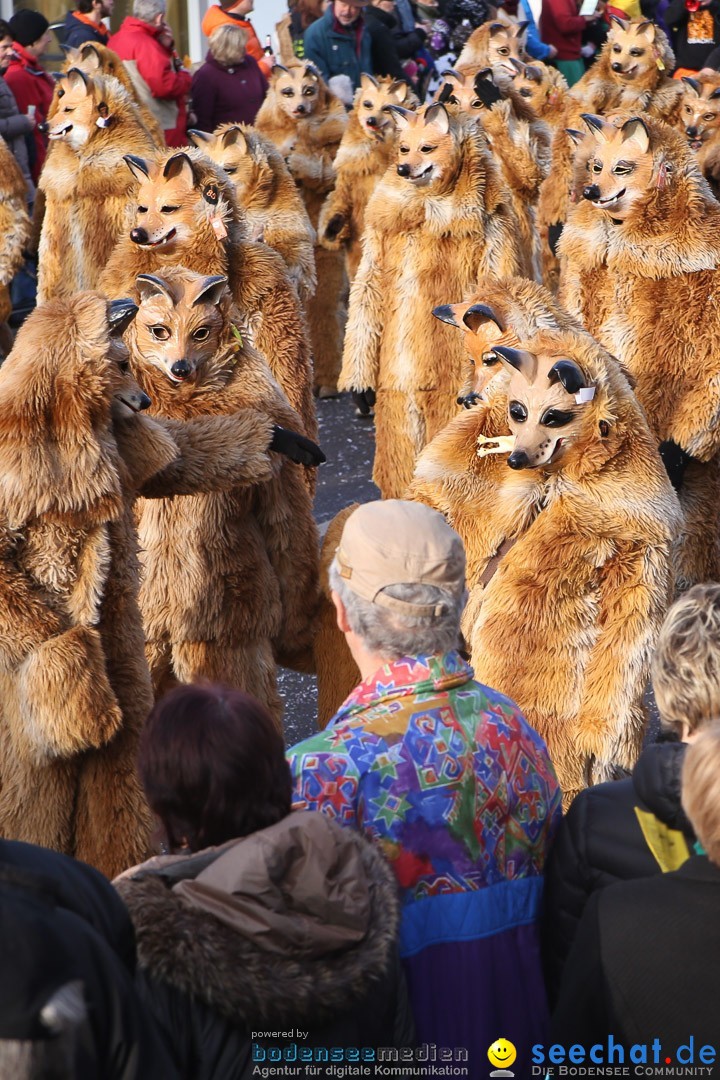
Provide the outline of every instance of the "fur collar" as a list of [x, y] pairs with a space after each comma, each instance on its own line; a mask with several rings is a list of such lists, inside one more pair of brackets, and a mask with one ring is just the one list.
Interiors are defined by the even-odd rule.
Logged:
[[[298, 1023], [325, 1024], [358, 1004], [375, 982], [383, 981], [393, 963], [399, 915], [397, 892], [393, 876], [379, 849], [353, 830], [341, 828], [323, 816], [300, 811], [260, 834], [189, 857], [154, 860], [120, 878], [115, 884], [130, 912], [135, 928], [139, 963], [149, 976], [201, 1001], [236, 1025]], [[325, 862], [329, 848], [340, 846], [363, 867], [364, 877], [357, 883], [370, 897], [366, 931], [361, 941], [342, 948], [331, 948], [319, 955], [299, 946], [275, 952], [272, 941], [262, 942], [262, 932], [249, 937], [229, 925], [223, 909], [228, 901], [227, 872], [222, 869], [222, 860], [232, 856], [233, 847], [279, 830], [277, 859], [286, 860], [289, 889], [296, 865], [287, 855], [286, 839], [292, 830], [305, 830], [308, 818], [321, 819], [309, 826], [327, 834], [320, 846], [315, 838], [316, 855]], [[219, 890], [221, 878], [226, 887], [219, 895], [218, 915], [211, 914], [206, 897], [195, 907], [176, 885], [180, 881], [185, 888], [207, 872], [213, 873]], [[327, 880], [334, 880], [332, 867], [324, 867]], [[253, 900], [260, 903], [264, 894], [253, 891]]]

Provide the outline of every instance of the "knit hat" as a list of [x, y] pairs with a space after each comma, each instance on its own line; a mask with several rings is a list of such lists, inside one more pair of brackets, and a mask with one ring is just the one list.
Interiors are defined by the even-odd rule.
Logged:
[[14, 41], [23, 46], [31, 45], [40, 39], [48, 29], [50, 25], [47, 19], [39, 12], [29, 9], [19, 9], [9, 20], [10, 31]]

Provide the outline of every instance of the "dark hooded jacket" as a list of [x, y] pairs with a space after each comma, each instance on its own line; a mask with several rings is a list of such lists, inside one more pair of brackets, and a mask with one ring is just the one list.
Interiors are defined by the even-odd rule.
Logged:
[[[252, 1076], [256, 1058], [278, 1046], [293, 1065], [300, 1066], [301, 1048], [411, 1046], [415, 1037], [396, 950], [399, 909], [394, 878], [379, 850], [354, 831], [341, 828], [318, 813], [294, 812], [275, 825], [235, 841], [188, 856], [165, 856], [148, 862], [117, 879], [116, 886], [131, 912], [137, 939], [140, 990], [174, 1046], [180, 1074], [188, 1080], [243, 1080]], [[301, 1030], [305, 1038], [288, 1034]], [[278, 1033], [264, 1038], [259, 1032]]]
[[562, 971], [586, 905], [593, 893], [619, 881], [649, 876], [679, 868], [693, 853], [694, 834], [681, 806], [681, 773], [686, 745], [677, 741], [666, 740], [646, 746], [629, 778], [588, 788], [577, 796], [559, 827], [546, 866], [542, 939], [546, 978], [551, 1004], [556, 1000]]

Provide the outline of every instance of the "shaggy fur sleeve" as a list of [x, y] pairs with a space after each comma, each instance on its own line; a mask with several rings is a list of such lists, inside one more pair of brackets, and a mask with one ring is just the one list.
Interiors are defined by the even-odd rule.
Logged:
[[503, 174], [509, 187], [528, 202], [534, 203], [537, 199], [540, 186], [547, 173], [547, 168], [543, 168], [531, 144], [529, 124], [515, 121], [511, 115], [509, 102], [500, 102], [483, 115], [483, 126], [491, 140], [493, 150], [501, 164]]
[[22, 264], [23, 260], [23, 253], [29, 242], [31, 234], [31, 224], [23, 199], [5, 196], [0, 202], [0, 285], [8, 285]]
[[[353, 208], [353, 192], [350, 180], [352, 174], [344, 171], [339, 173], [335, 188], [329, 194], [320, 212], [318, 224], [318, 240], [321, 245], [329, 250], [339, 250], [343, 243], [351, 239], [351, 227]], [[339, 216], [342, 220], [331, 236], [326, 236], [326, 230], [328, 225], [332, 219]]]
[[163, 498], [173, 495], [189, 495], [203, 492], [232, 490], [244, 484], [251, 486], [269, 480], [279, 468], [280, 460], [269, 453], [273, 422], [266, 414], [250, 410], [227, 416], [202, 416], [185, 422], [166, 419], [162, 421], [180, 450], [180, 457], [168, 465], [144, 484], [139, 493], [144, 498]]
[[350, 291], [349, 310], [339, 387], [345, 390], [362, 390], [377, 387], [380, 349], [383, 328], [382, 323], [383, 304], [382, 289], [382, 258], [381, 241], [375, 230], [367, 227], [363, 240], [363, 252], [361, 261]]
[[335, 171], [331, 159], [327, 154], [320, 151], [315, 154], [305, 153], [295, 150], [289, 156], [287, 160], [288, 168], [298, 183], [307, 188], [321, 194], [330, 190], [335, 181]]
[[1, 554], [0, 569], [0, 671], [10, 672], [16, 669], [30, 653], [47, 639], [63, 631], [69, 624], [50, 604], [42, 589], [15, 564], [10, 553], [5, 551]]

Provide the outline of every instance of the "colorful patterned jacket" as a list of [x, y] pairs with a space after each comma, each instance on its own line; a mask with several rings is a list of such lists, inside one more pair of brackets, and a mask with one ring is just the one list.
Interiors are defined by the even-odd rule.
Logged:
[[488, 1047], [499, 1037], [510, 1039], [518, 1049], [515, 1077], [530, 1073], [529, 1046], [543, 1040], [547, 1019], [536, 928], [547, 848], [560, 817], [560, 792], [543, 742], [508, 698], [474, 681], [472, 668], [455, 653], [407, 658], [385, 665], [352, 693], [325, 730], [288, 751], [294, 786], [293, 807], [325, 812], [341, 825], [357, 827], [381, 845], [396, 874], [403, 906], [400, 941], [420, 1040], [440, 1046], [469, 1048], [472, 1076], [486, 1073]]

